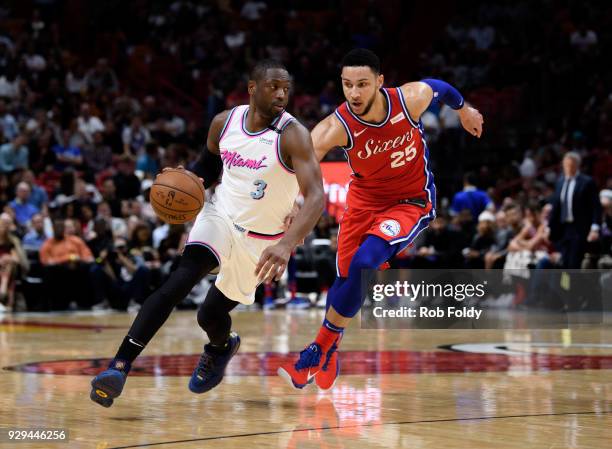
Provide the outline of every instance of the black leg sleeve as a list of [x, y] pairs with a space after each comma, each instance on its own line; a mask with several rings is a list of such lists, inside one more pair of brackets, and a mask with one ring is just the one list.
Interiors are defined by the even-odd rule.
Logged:
[[200, 326], [207, 334], [211, 343], [216, 346], [222, 346], [227, 342], [231, 328], [232, 321], [229, 312], [239, 303], [228, 298], [213, 284], [207, 295], [198, 312], [197, 318]]
[[164, 284], [147, 298], [143, 304], [128, 333], [129, 336], [144, 345], [148, 343], [167, 319], [175, 306], [185, 298], [192, 289], [205, 275], [218, 266], [218, 262], [214, 254], [206, 247], [195, 245], [187, 245], [176, 270], [172, 272]]

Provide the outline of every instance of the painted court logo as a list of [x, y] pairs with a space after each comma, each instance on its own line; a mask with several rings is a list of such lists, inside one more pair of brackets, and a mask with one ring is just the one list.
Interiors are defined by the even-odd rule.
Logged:
[[379, 227], [381, 232], [386, 235], [392, 237], [396, 237], [399, 233], [401, 228], [399, 222], [395, 220], [386, 220], [381, 223]]
[[[591, 343], [566, 345], [557, 343], [518, 342], [456, 344], [440, 346], [442, 350], [430, 351], [385, 350], [375, 351], [342, 351], [342, 374], [428, 374], [435, 373], [498, 372], [530, 373], [563, 370], [610, 370], [612, 363], [611, 345]], [[69, 359], [65, 360], [49, 360], [4, 367], [8, 371], [34, 374], [94, 376], [100, 373], [109, 365], [110, 359]], [[190, 376], [200, 357], [199, 354], [167, 354], [139, 357], [131, 368], [130, 376]], [[237, 354], [234, 362], [227, 367], [226, 376], [275, 376], [279, 367], [296, 357], [296, 353], [249, 352]], [[586, 355], [581, 352], [590, 346], [607, 352], [600, 355]], [[566, 351], [574, 348], [582, 353], [568, 354], [544, 352], [548, 347], [552, 351], [562, 348]]]

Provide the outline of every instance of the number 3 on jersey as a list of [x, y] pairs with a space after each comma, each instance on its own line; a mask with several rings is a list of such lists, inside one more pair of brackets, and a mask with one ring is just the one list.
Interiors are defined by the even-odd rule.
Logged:
[[256, 186], [256, 190], [254, 192], [250, 192], [250, 194], [252, 198], [257, 200], [261, 199], [264, 195], [264, 190], [266, 189], [267, 185], [266, 181], [260, 180], [256, 180], [252, 183]]
[[403, 151], [398, 151], [393, 153], [392, 152], [390, 156], [392, 160], [391, 164], [391, 168], [397, 168], [403, 166], [406, 162], [410, 162], [416, 155], [417, 151], [414, 146], [409, 146]]

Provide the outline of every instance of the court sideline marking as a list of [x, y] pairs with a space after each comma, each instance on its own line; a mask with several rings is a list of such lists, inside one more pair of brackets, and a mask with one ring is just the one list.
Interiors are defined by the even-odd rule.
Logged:
[[140, 448], [156, 446], [204, 441], [249, 437], [265, 435], [272, 435], [297, 432], [303, 432], [319, 430], [325, 430], [381, 426], [392, 425], [401, 425], [431, 423], [457, 422], [468, 421], [522, 418], [556, 416], [579, 415], [602, 415], [609, 414], [610, 411], [597, 412], [591, 411], [573, 412], [523, 415], [489, 416], [481, 417], [439, 419], [414, 421], [404, 421], [380, 423], [360, 424], [344, 426], [334, 426], [322, 427], [302, 428], [290, 430], [283, 430], [241, 434], [216, 436], [190, 439], [133, 445], [112, 447], [107, 449], [123, 449]]

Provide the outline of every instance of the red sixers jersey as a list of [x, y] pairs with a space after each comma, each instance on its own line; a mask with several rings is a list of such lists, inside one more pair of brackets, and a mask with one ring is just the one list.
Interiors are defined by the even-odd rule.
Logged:
[[410, 117], [400, 88], [380, 89], [387, 102], [387, 117], [380, 123], [365, 122], [354, 114], [346, 101], [336, 109], [335, 114], [344, 127], [348, 136], [348, 144], [344, 149], [353, 172], [347, 199], [348, 207], [369, 209], [394, 204], [401, 200], [416, 199], [425, 200], [435, 206], [435, 188], [432, 174], [430, 170], [429, 153], [424, 137], [421, 123], [415, 123]]

